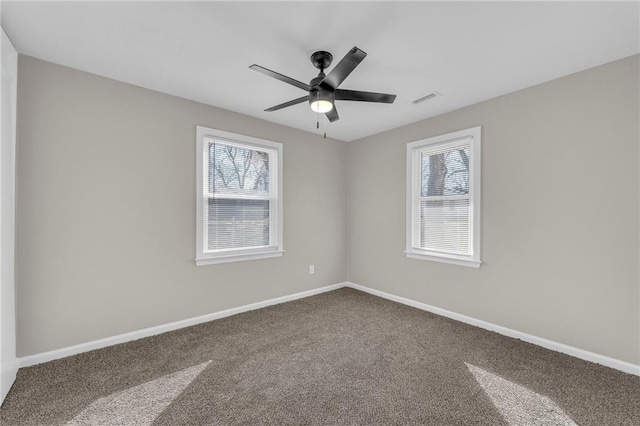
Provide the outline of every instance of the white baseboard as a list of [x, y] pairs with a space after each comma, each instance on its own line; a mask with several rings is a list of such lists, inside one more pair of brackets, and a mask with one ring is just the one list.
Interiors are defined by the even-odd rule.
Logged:
[[518, 339], [552, 350], [576, 357], [577, 358], [599, 364], [634, 375], [640, 376], [640, 365], [630, 363], [574, 347], [511, 329], [457, 313], [416, 301], [350, 282], [346, 282], [345, 286], [387, 299], [446, 317], [491, 331], [510, 337]]
[[640, 376], [640, 366], [616, 359], [542, 338], [447, 310], [350, 282], [344, 282], [246, 305], [196, 317], [102, 339], [51, 351], [19, 358], [19, 364], [22, 368], [113, 345], [127, 342], [202, 323], [265, 307], [311, 296], [345, 287], [350, 287], [380, 297], [430, 312], [507, 336], [518, 339], [549, 349], [602, 365], [631, 374]]
[[273, 305], [295, 300], [338, 289], [344, 287], [347, 283], [339, 283], [323, 287], [275, 298], [238, 307], [179, 321], [101, 339], [68, 347], [37, 354], [27, 356], [19, 358], [19, 364], [21, 368], [27, 367], [46, 362], [93, 350], [102, 348], [113, 345], [127, 342], [202, 323]]

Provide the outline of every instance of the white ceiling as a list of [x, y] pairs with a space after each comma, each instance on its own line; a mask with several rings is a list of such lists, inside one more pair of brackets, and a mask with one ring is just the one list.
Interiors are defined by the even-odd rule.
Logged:
[[[398, 94], [393, 105], [337, 101], [340, 118], [338, 122], [322, 124], [330, 137], [350, 141], [439, 114], [640, 52], [639, 45], [639, 3], [599, 2], [321, 2], [192, 2], [2, 2], [1, 24], [20, 53], [166, 93], [179, 96], [318, 134], [315, 115], [306, 103], [268, 114], [264, 109], [304, 95], [303, 91], [249, 69], [253, 62], [306, 83], [318, 73], [308, 59], [315, 50], [326, 50], [334, 54], [334, 66], [353, 45], [362, 49], [369, 55], [343, 83], [341, 88]], [[434, 91], [444, 94], [415, 106], [411, 101]]]

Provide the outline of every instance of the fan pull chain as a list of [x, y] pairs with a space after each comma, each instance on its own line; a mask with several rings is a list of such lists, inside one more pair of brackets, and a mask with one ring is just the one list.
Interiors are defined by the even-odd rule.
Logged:
[[[324, 135], [324, 139], [326, 139], [326, 123], [324, 119], [323, 118], [323, 122], [322, 131]], [[326, 115], [325, 116], [326, 118]]]
[[[323, 127], [322, 132], [323, 130], [323, 136], [325, 140], [327, 138], [326, 133], [326, 125], [324, 119], [323, 122]], [[317, 111], [317, 119], [316, 128], [319, 129], [320, 129], [319, 122], [320, 113], [321, 112]], [[317, 92], [317, 98], [315, 99], [319, 100], [319, 92]]]
[[324, 139], [326, 139], [327, 138], [326, 133], [326, 122], [327, 121], [323, 120], [323, 125]]

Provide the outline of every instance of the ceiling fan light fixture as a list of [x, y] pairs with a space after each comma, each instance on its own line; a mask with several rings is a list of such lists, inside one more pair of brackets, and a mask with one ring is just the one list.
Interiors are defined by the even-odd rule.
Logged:
[[311, 109], [315, 112], [320, 113], [325, 113], [331, 111], [334, 107], [333, 103], [335, 98], [332, 92], [325, 90], [321, 89], [311, 90], [309, 97], [309, 101]]
[[330, 111], [333, 109], [333, 105], [331, 101], [325, 100], [315, 100], [310, 103], [310, 105], [311, 109], [315, 112], [320, 113], [325, 113]]

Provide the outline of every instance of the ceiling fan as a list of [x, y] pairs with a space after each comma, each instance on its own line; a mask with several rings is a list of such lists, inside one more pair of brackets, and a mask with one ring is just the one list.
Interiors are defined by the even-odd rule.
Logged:
[[340, 85], [360, 63], [366, 57], [367, 53], [354, 46], [326, 76], [324, 72], [331, 64], [333, 57], [328, 51], [318, 51], [312, 54], [310, 58], [313, 65], [320, 70], [319, 74], [307, 84], [255, 64], [251, 65], [249, 68], [309, 92], [305, 96], [265, 109], [267, 113], [308, 101], [312, 110], [319, 113], [325, 113], [330, 122], [338, 120], [339, 116], [335, 106], [335, 100], [386, 103], [393, 103], [397, 95], [339, 89]]

